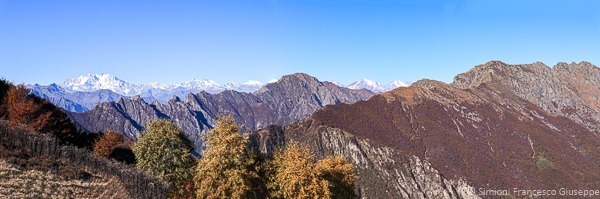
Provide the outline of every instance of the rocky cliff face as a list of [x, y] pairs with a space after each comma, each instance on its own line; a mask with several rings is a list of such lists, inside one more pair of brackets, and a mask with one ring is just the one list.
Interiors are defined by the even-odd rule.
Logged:
[[445, 178], [428, 162], [416, 156], [411, 156], [405, 159], [398, 157], [404, 157], [401, 153], [390, 147], [379, 145], [367, 139], [362, 139], [340, 129], [314, 124], [306, 121], [283, 128], [275, 126], [251, 133], [251, 144], [263, 154], [272, 155], [274, 151], [284, 146], [291, 140], [299, 142], [310, 147], [316, 156], [338, 155], [346, 157], [355, 165], [359, 179], [357, 183], [358, 191], [361, 198], [479, 198], [475, 193], [473, 188], [461, 180], [450, 180]]
[[547, 112], [553, 115], [565, 116], [593, 131], [600, 132], [600, 69], [588, 62], [573, 63], [569, 64], [561, 62], [551, 68], [540, 62], [531, 64], [515, 65], [510, 65], [497, 61], [493, 61], [482, 65], [477, 66], [468, 72], [460, 75], [456, 76], [452, 85], [458, 88], [465, 89], [475, 88], [483, 84], [489, 85], [501, 95], [515, 95], [532, 103]]
[[165, 103], [155, 102], [149, 105], [141, 97], [134, 97], [130, 99], [121, 99], [115, 102], [98, 104], [93, 110], [82, 113], [72, 113], [71, 116], [75, 122], [87, 130], [96, 131], [110, 129], [121, 132], [131, 137], [135, 137], [137, 132], [141, 131], [148, 120], [160, 118], [166, 118], [171, 120], [183, 129], [200, 146], [201, 142], [199, 134], [212, 127], [218, 115], [223, 114], [232, 114], [243, 129], [250, 130], [263, 128], [270, 124], [284, 125], [303, 118], [326, 105], [344, 103], [352, 103], [361, 100], [365, 100], [375, 94], [367, 90], [353, 90], [340, 87], [328, 82], [320, 82], [315, 78], [308, 75], [299, 73], [282, 77], [279, 81], [266, 85], [255, 93], [245, 93], [227, 90], [217, 94], [211, 94], [204, 92], [188, 95], [184, 100], [176, 97]]
[[[552, 69], [540, 63], [521, 65], [508, 65], [501, 62], [488, 62], [456, 77], [455, 82], [451, 84], [430, 80], [421, 80], [406, 88], [399, 88], [350, 105], [342, 104], [327, 106], [303, 120], [281, 128], [273, 127], [253, 133], [253, 143], [262, 152], [268, 154], [291, 139], [311, 147], [317, 155], [343, 155], [353, 162], [359, 173], [358, 188], [362, 198], [477, 198], [480, 190], [509, 189], [511, 195], [513, 189], [600, 189], [600, 152], [597, 117], [599, 90], [598, 68], [588, 63], [572, 64], [559, 64]], [[493, 197], [483, 194], [483, 198]]]

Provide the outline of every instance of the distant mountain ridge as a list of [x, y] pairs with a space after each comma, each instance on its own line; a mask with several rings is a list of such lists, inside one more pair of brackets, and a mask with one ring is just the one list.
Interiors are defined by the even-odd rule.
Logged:
[[370, 90], [376, 93], [389, 91], [399, 87], [406, 87], [410, 85], [410, 83], [408, 83], [397, 80], [391, 82], [386, 85], [383, 85], [376, 81], [371, 80], [367, 79], [361, 79], [347, 86], [347, 88], [354, 89], [365, 89]]
[[133, 84], [118, 78], [109, 74], [89, 74], [66, 80], [58, 86], [63, 88], [68, 92], [91, 92], [104, 89], [109, 90], [124, 96], [130, 96], [139, 95], [143, 97], [151, 96], [153, 92], [171, 92], [179, 90], [194, 91], [205, 91], [211, 93], [218, 93], [227, 90], [235, 90], [241, 92], [252, 92], [257, 90], [265, 84], [258, 81], [251, 80], [244, 83], [231, 82], [226, 84], [220, 84], [212, 80], [202, 80], [194, 79], [177, 84], [173, 84], [153, 82], [145, 84]]
[[33, 94], [50, 101], [55, 105], [64, 109], [68, 111], [75, 112], [81, 112], [92, 109], [96, 104], [102, 102], [115, 101], [119, 99], [125, 97], [110, 90], [104, 89], [94, 91], [90, 92], [72, 91], [68, 91], [61, 87], [55, 84], [51, 84], [46, 86], [36, 85], [29, 85], [28, 87]]
[[127, 136], [134, 137], [142, 130], [147, 121], [160, 118], [165, 118], [171, 120], [175, 123], [195, 141], [198, 147], [202, 146], [200, 134], [213, 126], [218, 115], [229, 114], [234, 116], [243, 129], [252, 130], [263, 128], [271, 124], [285, 125], [304, 118], [326, 105], [345, 103], [352, 103], [370, 98], [376, 93], [364, 89], [356, 90], [341, 87], [329, 82], [322, 82], [314, 77], [301, 73], [284, 76], [275, 82], [264, 85], [261, 89], [252, 93], [248, 93], [229, 90], [214, 94], [203, 91], [196, 94], [188, 94], [185, 98], [175, 97], [164, 103], [156, 101], [149, 103], [145, 101], [139, 95], [131, 98], [122, 98], [114, 102], [105, 102], [97, 104], [92, 110], [81, 113], [71, 113], [71, 118], [83, 128], [91, 132], [109, 129], [123, 133]]
[[[240, 92], [252, 93], [257, 91], [262, 87], [267, 85], [259, 81], [251, 80], [243, 83], [233, 82], [225, 84], [220, 84], [212, 80], [202, 80], [194, 79], [177, 84], [173, 84], [153, 82], [144, 84], [133, 84], [109, 74], [89, 74], [69, 79], [60, 84], [52, 84], [45, 86], [36, 84], [27, 86], [32, 90], [32, 93], [49, 100], [56, 105], [72, 112], [81, 112], [90, 110], [97, 104], [101, 102], [110, 102], [115, 101], [121, 98], [128, 98], [138, 95], [148, 103], [155, 101], [166, 102], [176, 96], [180, 98], [185, 98], [190, 93], [195, 94], [204, 91], [213, 94], [217, 94], [226, 90], [232, 90]], [[336, 85], [356, 90], [361, 89], [366, 89], [375, 92], [381, 92], [390, 90], [397, 87], [408, 86], [408, 84], [397, 80], [385, 86], [380, 86], [380, 84], [372, 80], [362, 79], [346, 87], [342, 83], [332, 82]], [[278, 80], [273, 80], [266, 84], [276, 82]]]

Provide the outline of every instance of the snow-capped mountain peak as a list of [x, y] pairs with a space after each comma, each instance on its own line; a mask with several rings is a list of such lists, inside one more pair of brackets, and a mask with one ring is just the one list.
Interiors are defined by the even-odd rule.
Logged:
[[254, 80], [250, 80], [246, 82], [241, 85], [252, 86], [262, 86], [263, 84], [259, 81]]
[[172, 89], [174, 86], [174, 85], [166, 83], [150, 82], [149, 84], [145, 84], [142, 86], [145, 86], [149, 87], [153, 89], [164, 90]]
[[375, 81], [367, 79], [361, 79], [349, 85], [348, 88], [353, 89], [365, 89], [370, 90], [374, 92], [382, 92], [386, 90], [382, 85]]
[[410, 86], [404, 82], [403, 82], [399, 80], [396, 80], [391, 82], [386, 86], [397, 88], [395, 87], [405, 87]]
[[242, 92], [248, 92], [248, 93], [256, 91], [260, 89], [264, 84], [259, 81], [251, 80], [241, 84], [234, 88], [232, 89], [234, 90]]
[[345, 85], [339, 82], [335, 81], [328, 81], [330, 82], [337, 86], [342, 87], [347, 87]]
[[186, 88], [218, 88], [222, 87], [221, 85], [214, 81], [205, 79], [204, 80], [192, 79], [193, 80], [183, 82], [180, 86]]
[[365, 89], [370, 90], [374, 92], [383, 92], [392, 90], [399, 87], [405, 87], [409, 86], [409, 84], [398, 80], [393, 81], [388, 84], [384, 86], [377, 82], [372, 80], [366, 79], [361, 79], [347, 86], [347, 88], [354, 89]]
[[127, 83], [127, 82], [109, 74], [89, 74], [81, 76], [71, 79], [69, 79], [62, 83], [61, 85], [66, 91], [71, 92], [79, 91], [84, 92], [90, 92], [103, 89], [107, 89], [119, 94], [126, 95], [131, 95], [137, 92], [137, 86]]
[[400, 81], [401, 80], [396, 80], [391, 82], [385, 86], [386, 90], [392, 90], [399, 87], [408, 87], [409, 85], [408, 83]]

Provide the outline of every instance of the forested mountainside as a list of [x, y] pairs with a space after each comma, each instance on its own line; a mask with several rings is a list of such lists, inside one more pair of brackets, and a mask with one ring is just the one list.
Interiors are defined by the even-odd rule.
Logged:
[[244, 130], [253, 130], [263, 128], [270, 124], [285, 125], [303, 118], [326, 105], [344, 103], [353, 103], [358, 101], [365, 100], [374, 95], [374, 93], [365, 89], [355, 90], [344, 88], [329, 82], [322, 82], [315, 78], [306, 74], [298, 73], [284, 76], [276, 82], [265, 85], [259, 90], [253, 93], [246, 93], [228, 90], [217, 94], [202, 92], [195, 94], [189, 94], [184, 100], [176, 97], [166, 103], [155, 102], [151, 104], [146, 103], [141, 97], [134, 97], [130, 99], [121, 99], [115, 102], [98, 104], [94, 109], [81, 113], [72, 113], [71, 117], [78, 125], [91, 132], [109, 129], [121, 132], [130, 137], [135, 137], [137, 132], [141, 131], [147, 122], [154, 119], [163, 118], [171, 120], [183, 129], [199, 147], [201, 143], [199, 134], [213, 126], [218, 115], [232, 114]]
[[600, 145], [599, 128], [600, 68], [586, 62], [566, 64], [560, 63], [551, 68], [541, 63], [510, 65], [497, 61], [493, 61], [478, 66], [463, 74], [458, 75], [451, 84], [430, 80], [421, 80], [406, 88], [399, 88], [350, 105], [344, 104], [327, 106], [301, 121], [282, 127], [273, 126], [253, 133], [254, 144], [265, 154], [292, 140], [309, 145], [319, 155], [342, 155], [352, 161], [358, 170], [358, 191], [362, 198], [478, 198], [481, 190], [491, 190], [514, 189], [548, 189], [595, 190], [600, 189]]

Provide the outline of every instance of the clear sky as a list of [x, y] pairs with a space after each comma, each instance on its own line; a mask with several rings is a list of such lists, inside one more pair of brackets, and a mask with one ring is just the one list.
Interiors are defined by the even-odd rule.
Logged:
[[110, 73], [133, 83], [156, 82], [177, 83], [194, 78], [214, 80], [218, 82], [257, 80], [265, 82], [285, 74], [304, 72], [323, 80], [334, 80], [346, 84], [361, 78], [368, 78], [384, 83], [394, 80], [410, 81], [427, 78], [450, 82], [455, 75], [490, 60], [499, 60], [513, 64], [541, 61], [551, 66], [560, 61], [569, 62], [586, 60], [600, 66], [600, 1], [588, 0], [557, 1], [553, 0], [452, 1], [408, 0], [385, 1], [377, 0], [267, 0], [154, 1], [148, 0], [37, 0], [0, 0], [0, 75], [17, 83], [37, 83], [46, 84], [89, 73]]

